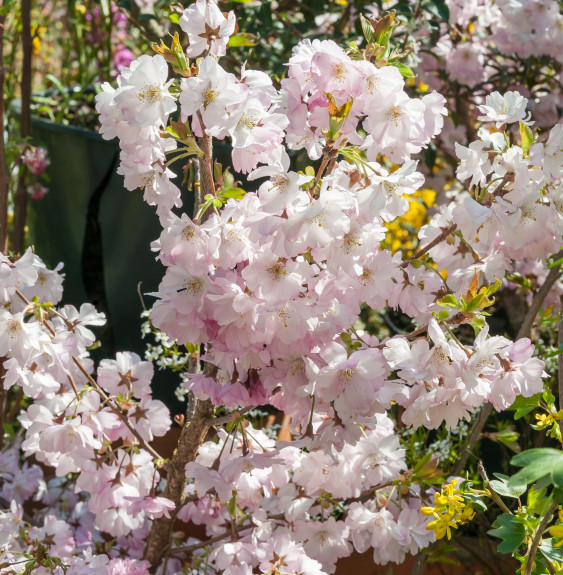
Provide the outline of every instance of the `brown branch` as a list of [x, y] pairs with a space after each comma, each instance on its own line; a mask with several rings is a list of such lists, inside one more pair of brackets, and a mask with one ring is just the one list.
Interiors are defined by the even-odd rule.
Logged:
[[103, 401], [111, 410], [115, 414], [119, 417], [128, 429], [135, 437], [139, 441], [140, 445], [156, 459], [159, 460], [164, 460], [154, 449], [139, 433], [131, 423], [126, 413], [122, 411], [116, 403], [107, 395], [92, 376], [87, 371], [82, 364], [76, 357], [72, 357], [72, 360], [95, 390]]
[[[156, 459], [163, 460], [156, 450], [146, 441], [142, 437], [131, 423], [126, 413], [108, 396], [94, 379], [87, 371], [82, 364], [76, 357], [72, 356], [73, 361], [95, 390], [103, 401], [123, 422], [128, 429], [137, 439], [142, 447]], [[16, 293], [21, 300], [27, 305], [31, 303], [20, 290], [16, 289]], [[46, 319], [43, 319], [43, 324], [54, 338], [55, 332], [52, 326], [48, 323]], [[70, 382], [77, 397], [78, 393], [72, 377], [69, 377]], [[69, 328], [68, 322], [64, 320], [68, 330]]]
[[197, 214], [203, 202], [203, 198], [201, 186], [201, 169], [200, 162], [198, 158], [190, 159], [191, 172], [190, 176], [192, 180], [194, 193], [194, 200], [193, 217]]
[[[414, 339], [428, 331], [428, 325], [426, 325], [403, 335], [407, 339]], [[450, 326], [457, 327], [456, 323], [458, 324], [462, 323], [463, 317], [460, 313], [457, 314], [440, 323]], [[386, 342], [373, 346], [373, 348], [378, 349], [382, 349], [386, 347], [387, 343]]]
[[[31, 116], [32, 70], [32, 54], [33, 50], [31, 28], [31, 0], [21, 0], [22, 50], [23, 55], [22, 68], [21, 97], [22, 103], [20, 121], [20, 139], [25, 143], [32, 134]], [[23, 254], [25, 246], [24, 242], [27, 208], [26, 171], [20, 163], [20, 167], [16, 192], [14, 196], [14, 217], [12, 234], [13, 234], [12, 248], [15, 254]]]
[[542, 538], [543, 533], [552, 517], [552, 516], [558, 505], [557, 503], [552, 503], [541, 521], [535, 533], [527, 555], [526, 565], [524, 575], [531, 575], [536, 554]]
[[[555, 282], [558, 280], [561, 274], [561, 263], [551, 268], [544, 282], [541, 287], [536, 293], [520, 328], [517, 335], [517, 339], [530, 336], [533, 324], [538, 313], [544, 301]], [[559, 260], [563, 258], [563, 249], [555, 257], [555, 261]]]
[[[178, 556], [183, 557], [187, 554], [191, 554], [192, 552], [222, 540], [233, 535], [233, 529], [229, 527], [229, 530], [223, 533], [196, 544], [191, 545], [189, 546], [179, 547], [168, 550], [167, 555], [174, 557]], [[235, 534], [248, 529], [255, 527], [252, 524], [243, 525], [235, 526], [234, 528]]]
[[[188, 546], [173, 548], [168, 551], [168, 555], [175, 557], [176, 556], [184, 557], [187, 554], [222, 540], [228, 537], [232, 537], [233, 532], [236, 534], [247, 529], [253, 529], [255, 525], [249, 524], [245, 525], [231, 526], [229, 525], [228, 530], [223, 533], [196, 544]], [[284, 512], [270, 517], [269, 520], [279, 520], [285, 517]]]
[[200, 147], [204, 154], [199, 160], [201, 176], [201, 194], [202, 198], [209, 194], [215, 196], [216, 194], [213, 172], [213, 158], [212, 139], [205, 131], [205, 125], [201, 114], [198, 110], [197, 115], [201, 126], [202, 136], [199, 140]]
[[460, 475], [464, 469], [471, 454], [476, 444], [481, 438], [483, 430], [492, 411], [492, 404], [488, 403], [482, 407], [469, 435], [467, 445], [464, 445], [460, 458], [458, 461], [454, 470], [454, 475]]
[[[6, 255], [8, 248], [8, 218], [9, 186], [10, 176], [8, 170], [4, 136], [2, 132], [0, 136], [0, 252]], [[0, 98], [0, 124], [3, 132], [5, 121], [5, 112], [4, 87], [6, 74], [4, 52], [4, 44], [3, 46], [6, 15], [0, 15], [0, 91], [3, 95]], [[2, 7], [6, 5], [6, 0], [2, 0]]]
[[12, 423], [17, 415], [20, 413], [21, 408], [21, 404], [24, 398], [23, 388], [19, 387], [15, 396], [13, 405], [12, 406], [6, 417], [6, 421], [9, 423]]
[[209, 428], [206, 422], [213, 412], [213, 406], [210, 400], [198, 401], [190, 423], [182, 428], [177, 449], [166, 467], [167, 473], [167, 481], [163, 496], [174, 502], [176, 506], [169, 518], [164, 517], [154, 520], [146, 542], [144, 557], [151, 565], [151, 572], [154, 573], [160, 564], [170, 546], [170, 541], [174, 523], [179, 510], [184, 503], [184, 490], [187, 483], [185, 468], [187, 463], [194, 461], [200, 446], [206, 438]]
[[227, 424], [243, 416], [255, 408], [255, 406], [250, 406], [252, 407], [247, 407], [241, 410], [238, 410], [224, 416], [216, 417], [212, 417], [204, 421], [204, 423], [209, 426], [217, 426]]
[[403, 262], [401, 263], [400, 267], [405, 268], [412, 261], [419, 258], [425, 254], [431, 249], [446, 239], [447, 236], [453, 232], [457, 228], [457, 224], [453, 224], [446, 228], [442, 228], [442, 232], [433, 240], [423, 248], [419, 249], [416, 253]]
[[331, 159], [332, 154], [332, 150], [326, 146], [323, 150], [323, 153], [320, 166], [315, 176], [311, 190], [311, 194], [314, 195], [319, 182], [321, 179]]
[[[175, 509], [170, 513], [170, 517], [162, 517], [154, 520], [145, 544], [144, 557], [151, 565], [150, 570], [152, 574], [157, 570], [170, 547], [172, 533], [177, 514], [182, 506], [186, 503], [184, 492], [187, 482], [185, 468], [188, 463], [194, 461], [201, 445], [205, 440], [210, 427], [209, 421], [213, 415], [214, 407], [210, 400], [203, 401], [195, 399], [194, 394], [190, 393], [192, 400], [189, 402], [185, 417], [186, 424], [182, 427], [177, 447], [171, 459], [165, 468], [167, 472], [167, 480], [163, 496], [175, 503]], [[198, 167], [194, 173], [196, 194], [193, 217], [197, 215], [203, 197], [208, 194], [215, 194], [215, 186], [213, 176], [212, 151], [212, 140], [205, 132], [205, 127], [200, 111], [198, 117], [201, 125], [202, 133], [200, 140], [200, 146], [205, 156], [194, 162]], [[190, 356], [188, 365], [190, 373], [196, 373], [200, 371], [199, 351]], [[208, 375], [215, 376], [216, 368], [207, 363]], [[197, 187], [200, 182], [201, 186]]]

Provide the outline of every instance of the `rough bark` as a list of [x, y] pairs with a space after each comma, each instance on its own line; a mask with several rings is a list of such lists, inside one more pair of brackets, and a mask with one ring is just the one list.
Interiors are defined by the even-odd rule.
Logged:
[[209, 430], [206, 420], [210, 418], [213, 412], [213, 407], [210, 400], [202, 402], [198, 401], [191, 421], [183, 427], [175, 453], [166, 467], [167, 473], [167, 483], [163, 496], [177, 504], [175, 510], [170, 514], [170, 518], [163, 517], [154, 521], [146, 543], [144, 558], [151, 563], [151, 572], [154, 573], [160, 564], [170, 544], [170, 538], [177, 513], [183, 504], [183, 494], [187, 481], [186, 475], [184, 470], [187, 463], [193, 461]]

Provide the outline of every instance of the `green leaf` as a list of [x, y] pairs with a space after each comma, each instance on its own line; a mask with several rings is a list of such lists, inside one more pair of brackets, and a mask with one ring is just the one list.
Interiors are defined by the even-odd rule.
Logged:
[[555, 398], [552, 392], [548, 389], [546, 389], [543, 394], [543, 398], [546, 403], [550, 406], [554, 406]]
[[45, 78], [51, 82], [53, 84], [54, 84], [61, 94], [65, 94], [67, 93], [64, 86], [63, 85], [53, 74], [46, 74]]
[[541, 394], [537, 394], [533, 396], [528, 398], [524, 398], [523, 396], [518, 396], [514, 402], [508, 409], [515, 411], [514, 419], [517, 420], [523, 417], [538, 407], [541, 398]]
[[527, 153], [532, 144], [534, 140], [534, 136], [532, 130], [525, 124], [519, 121], [519, 126], [521, 139], [522, 147], [524, 154]]
[[559, 505], [563, 505], [563, 489], [559, 488], [555, 488], [552, 492], [553, 501]]
[[224, 200], [231, 198], [238, 200], [242, 199], [246, 193], [244, 189], [237, 187], [218, 192], [219, 193], [219, 197]]
[[505, 445], [510, 449], [516, 453], [520, 453], [521, 448], [518, 441], [520, 434], [511, 426], [504, 429], [489, 436], [494, 435], [494, 438]]
[[552, 268], [560, 265], [563, 264], [563, 258], [561, 258], [549, 264], [548, 267], [550, 269]]
[[429, 463], [432, 458], [433, 454], [429, 452], [419, 460], [412, 470], [414, 475], [415, 474], [416, 474], [420, 471]]
[[230, 37], [228, 44], [229, 47], [251, 47], [257, 45], [257, 39], [255, 35], [247, 33], [240, 33]]
[[552, 499], [551, 497], [547, 498], [545, 496], [547, 492], [547, 488], [540, 488], [538, 485], [530, 486], [527, 497], [527, 506], [529, 511], [537, 515], [544, 516], [551, 503]]
[[483, 512], [487, 510], [487, 506], [483, 500], [482, 497], [473, 493], [463, 493], [463, 498], [469, 502], [473, 508]]
[[171, 22], [174, 24], [179, 25], [179, 15], [175, 13], [171, 13], [169, 17]]
[[554, 357], [563, 353], [563, 347], [560, 347], [556, 350], [554, 350], [548, 353], [543, 357], [548, 358]]
[[423, 9], [438, 18], [445, 22], [449, 21], [450, 14], [449, 9], [444, 0], [431, 0], [422, 4]]
[[369, 20], [360, 13], [360, 19], [362, 30], [368, 44], [376, 41], [374, 29]]
[[485, 327], [486, 323], [486, 322], [485, 318], [481, 315], [476, 315], [469, 323], [473, 328], [476, 336], [478, 336], [481, 330]]
[[489, 481], [493, 490], [498, 494], [505, 497], [517, 498], [526, 492], [526, 485], [519, 485], [511, 486], [507, 483], [512, 479], [510, 477], [500, 473], [495, 473], [494, 475], [497, 479]]
[[196, 140], [193, 136], [189, 136], [181, 141], [185, 146], [185, 152], [189, 155], [193, 154], [199, 157], [204, 157], [204, 153], [197, 144]]
[[449, 294], [437, 301], [438, 305], [439, 305], [443, 307], [451, 307], [457, 309], [459, 308], [459, 304], [454, 294]]
[[233, 518], [235, 515], [237, 504], [237, 494], [235, 491], [233, 495], [227, 504], [226, 506], [229, 513]]
[[552, 483], [557, 487], [563, 486], [563, 453], [558, 450], [550, 448], [537, 448], [535, 449], [530, 449], [513, 457], [511, 461], [512, 465], [523, 468], [511, 478], [509, 485], [519, 485], [528, 484], [536, 481], [542, 477], [549, 475]]
[[532, 287], [532, 284], [529, 279], [516, 272], [514, 273], [504, 275], [507, 280], [520, 286], [529, 291]]
[[497, 518], [493, 524], [494, 529], [488, 530], [488, 534], [502, 539], [502, 542], [498, 545], [497, 550], [501, 553], [510, 554], [518, 549], [525, 539], [526, 535], [526, 530], [524, 525], [521, 520], [510, 514], [504, 513]]
[[539, 550], [544, 557], [550, 561], [561, 562], [563, 561], [563, 547], [554, 547], [553, 541], [552, 537], [547, 539], [542, 539], [541, 545], [539, 546]]
[[415, 77], [415, 75], [411, 68], [404, 64], [405, 63], [397, 62], [390, 62], [389, 65], [391, 65], [397, 68], [402, 75], [402, 76], [406, 78], [410, 78]]

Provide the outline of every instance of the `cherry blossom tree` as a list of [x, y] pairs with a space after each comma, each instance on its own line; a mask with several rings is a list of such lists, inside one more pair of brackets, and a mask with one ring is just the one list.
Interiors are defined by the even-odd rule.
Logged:
[[[169, 408], [152, 395], [153, 364], [128, 351], [95, 363], [89, 355], [104, 317], [90, 305], [62, 305], [62, 273], [47, 268], [31, 248], [18, 258], [0, 255], [0, 350], [4, 390], [17, 394], [9, 423], [20, 430], [3, 436], [0, 529], [3, 573], [130, 574], [224, 573], [228, 575], [335, 573], [338, 559], [370, 550], [376, 564], [399, 563], [471, 520], [488, 497], [506, 507], [487, 477], [481, 491], [459, 477], [467, 459], [453, 477], [437, 479], [435, 456], [409, 466], [401, 429], [454, 429], [478, 413], [507, 410], [519, 399], [542, 395], [548, 372], [529, 335], [537, 314], [558, 278], [562, 233], [563, 134], [560, 123], [538, 132], [528, 98], [520, 91], [489, 90], [472, 112], [479, 129], [472, 141], [454, 138], [457, 188], [417, 232], [417, 250], [406, 256], [385, 246], [387, 226], [409, 212], [409, 200], [426, 184], [419, 154], [435, 145], [452, 115], [461, 116], [438, 90], [415, 95], [411, 89], [410, 51], [396, 44], [396, 13], [360, 18], [366, 41], [343, 48], [332, 40], [302, 39], [294, 48], [279, 87], [267, 75], [246, 65], [235, 74], [224, 62], [230, 36], [235, 32], [235, 13], [224, 14], [213, 0], [196, 0], [178, 20], [190, 43], [184, 47], [177, 34], [121, 71], [115, 88], [106, 82], [96, 100], [104, 139], [120, 139], [120, 168], [127, 190], [142, 189], [145, 202], [155, 208], [163, 230], [152, 246], [164, 269], [149, 323], [169, 344], [186, 348], [180, 393], [187, 397], [187, 411], [175, 420], [182, 426], [174, 454], [166, 459], [153, 447], [153, 438], [165, 436], [173, 424]], [[516, 339], [494, 333], [488, 319], [495, 293], [533, 264], [547, 277], [542, 288], [530, 291], [531, 306]], [[491, 78], [478, 40], [451, 47], [445, 64], [450, 80], [471, 85], [475, 70]], [[364, 311], [397, 309], [414, 323], [412, 331], [375, 337], [360, 320]], [[291, 419], [291, 441], [278, 439], [248, 414], [270, 405]], [[187, 158], [198, 192], [193, 214], [181, 213], [181, 194], [172, 165]], [[229, 171], [213, 161], [213, 138], [232, 145], [232, 170], [247, 175], [251, 190], [233, 186]], [[522, 15], [517, 32], [497, 13], [488, 22], [505, 49], [528, 24]], [[461, 27], [489, 15], [480, 2], [470, 7], [451, 3], [450, 15]], [[179, 521], [202, 526], [204, 538], [186, 537]], [[531, 544], [522, 559], [531, 571], [536, 551]], [[480, 432], [476, 426], [467, 446], [473, 448]], [[545, 49], [554, 52], [559, 36]], [[549, 15], [556, 4], [545, 1]]]

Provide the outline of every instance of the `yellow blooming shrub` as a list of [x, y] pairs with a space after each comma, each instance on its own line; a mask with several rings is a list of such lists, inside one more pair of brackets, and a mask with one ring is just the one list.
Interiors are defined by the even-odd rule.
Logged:
[[421, 507], [421, 512], [426, 515], [433, 515], [435, 520], [427, 524], [426, 530], [434, 530], [437, 539], [441, 539], [446, 536], [451, 540], [451, 528], [457, 529], [458, 524], [463, 524], [471, 520], [476, 512], [470, 507], [468, 507], [462, 493], [456, 486], [459, 481], [453, 480], [448, 484], [443, 486], [440, 492], [434, 493], [434, 506]]
[[409, 201], [409, 209], [402, 217], [398, 218], [391, 222], [386, 224], [387, 230], [385, 242], [389, 248], [394, 253], [400, 250], [404, 251], [404, 256], [410, 257], [418, 247], [416, 243], [417, 239], [417, 232], [428, 220], [427, 209], [434, 205], [435, 199], [435, 192], [430, 189], [421, 189], [413, 194], [403, 196]]

